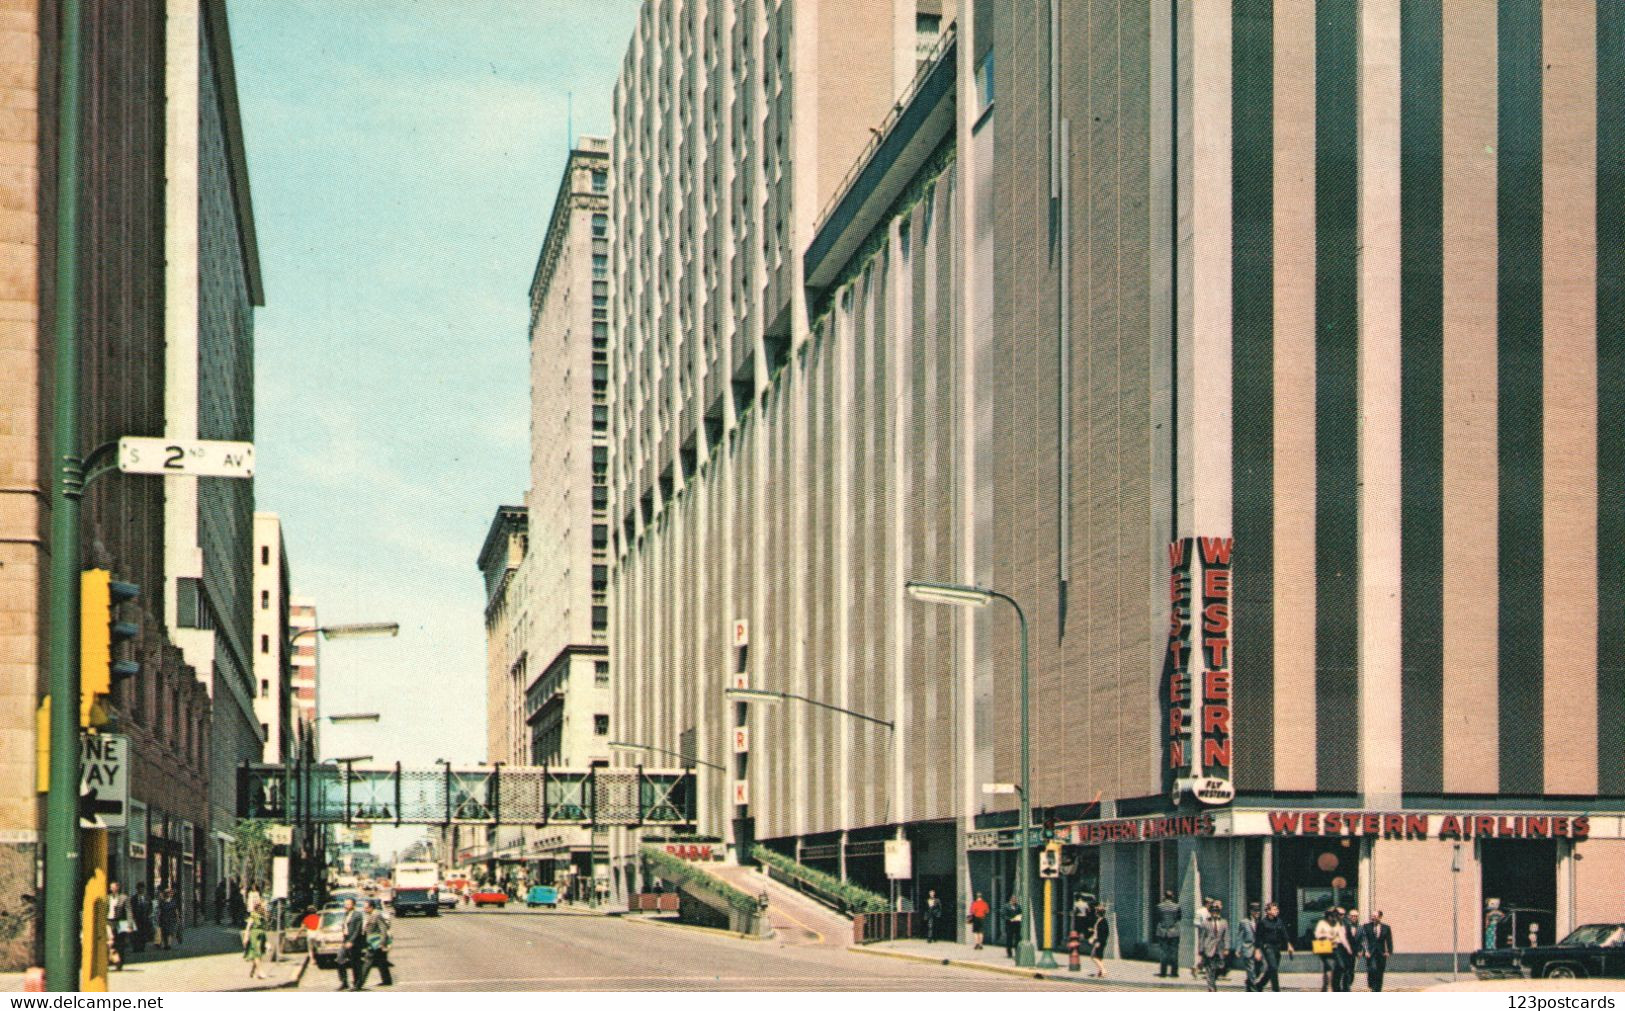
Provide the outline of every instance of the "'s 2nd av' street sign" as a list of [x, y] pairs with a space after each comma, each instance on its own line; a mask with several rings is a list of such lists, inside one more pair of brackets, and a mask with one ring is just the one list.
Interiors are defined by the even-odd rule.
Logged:
[[80, 827], [85, 828], [117, 829], [126, 827], [129, 787], [129, 751], [128, 738], [122, 735], [82, 734], [80, 738], [81, 754], [81, 776], [79, 796]]
[[249, 478], [254, 474], [254, 448], [252, 443], [211, 440], [187, 440], [126, 436], [118, 440], [118, 468], [122, 473]]

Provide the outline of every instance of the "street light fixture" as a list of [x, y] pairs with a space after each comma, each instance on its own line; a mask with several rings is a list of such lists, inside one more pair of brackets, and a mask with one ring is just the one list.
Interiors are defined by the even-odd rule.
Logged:
[[895, 730], [895, 722], [799, 695], [763, 689], [743, 688], [729, 688], [724, 691], [725, 698], [737, 702], [755, 702], [773, 705], [787, 699], [801, 702], [847, 715]]
[[351, 765], [371, 762], [375, 759], [373, 755], [358, 755], [341, 757], [326, 760], [323, 764], [329, 764], [351, 766]]
[[303, 636], [320, 634], [327, 640], [352, 638], [389, 637], [398, 636], [399, 624], [392, 622], [371, 622], [317, 626], [296, 630], [288, 638], [289, 646]]
[[724, 772], [728, 771], [725, 766], [700, 759], [694, 756], [671, 750], [632, 742], [620, 741], [610, 741], [607, 746], [612, 750], [626, 752], [633, 752], [646, 751], [678, 757], [685, 762], [702, 766]]
[[317, 718], [336, 724], [372, 723], [380, 722], [380, 714], [376, 712], [360, 712], [356, 713], [335, 714]]
[[1020, 818], [1018, 889], [1023, 918], [1022, 935], [1016, 949], [1016, 964], [1020, 967], [1031, 967], [1035, 965], [1036, 947], [1035, 941], [1037, 918], [1033, 914], [1030, 896], [1031, 858], [1029, 666], [1028, 625], [1024, 611], [1015, 599], [997, 590], [969, 585], [909, 580], [905, 589], [913, 599], [923, 602], [959, 606], [985, 607], [994, 599], [1004, 600], [1016, 611], [1020, 628]]

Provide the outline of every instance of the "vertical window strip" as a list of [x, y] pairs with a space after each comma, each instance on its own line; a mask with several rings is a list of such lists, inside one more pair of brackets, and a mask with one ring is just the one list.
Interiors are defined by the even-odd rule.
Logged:
[[1625, 796], [1625, 497], [1618, 493], [1625, 480], [1625, 426], [1618, 421], [1625, 416], [1625, 0], [1597, 0], [1597, 180], [1596, 184], [1598, 431], [1598, 691], [1598, 794], [1608, 796]]

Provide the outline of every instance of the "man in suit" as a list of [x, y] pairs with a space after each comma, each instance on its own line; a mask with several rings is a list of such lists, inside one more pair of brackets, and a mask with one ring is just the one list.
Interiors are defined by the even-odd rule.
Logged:
[[1179, 973], [1178, 966], [1179, 939], [1182, 910], [1175, 898], [1173, 890], [1166, 890], [1162, 901], [1156, 906], [1155, 935], [1159, 947], [1160, 961], [1158, 976], [1177, 977]]
[[1223, 915], [1223, 903], [1215, 898], [1209, 908], [1209, 917], [1197, 928], [1197, 954], [1209, 991], [1217, 991], [1217, 982], [1221, 974], [1228, 969], [1228, 962], [1232, 949], [1230, 925]]
[[340, 982], [339, 990], [353, 989], [358, 991], [363, 988], [369, 965], [367, 946], [365, 914], [356, 907], [354, 899], [346, 899], [344, 905], [344, 917], [342, 923], [343, 943], [337, 959], [337, 970]]
[[1368, 985], [1372, 992], [1382, 992], [1387, 960], [1394, 953], [1392, 929], [1384, 921], [1381, 910], [1373, 912], [1369, 921], [1362, 929], [1361, 947], [1367, 960]]

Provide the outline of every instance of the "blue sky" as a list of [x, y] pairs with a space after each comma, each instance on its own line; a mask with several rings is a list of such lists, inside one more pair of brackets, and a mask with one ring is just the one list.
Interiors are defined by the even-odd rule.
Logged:
[[315, 598], [323, 622], [398, 620], [399, 639], [323, 643], [323, 712], [378, 710], [380, 724], [327, 729], [324, 751], [425, 765], [440, 757], [469, 762], [484, 758], [483, 594], [475, 560], [496, 505], [521, 502], [528, 476], [527, 289], [565, 157], [567, 92], [573, 92], [576, 134], [608, 131], [612, 90], [637, 9], [632, 0], [434, 3], [351, 0], [228, 0], [267, 303], [257, 316], [257, 505], [282, 516], [295, 592]]

